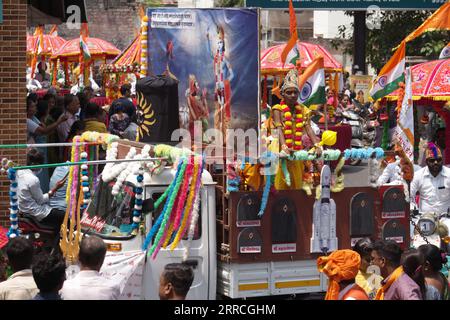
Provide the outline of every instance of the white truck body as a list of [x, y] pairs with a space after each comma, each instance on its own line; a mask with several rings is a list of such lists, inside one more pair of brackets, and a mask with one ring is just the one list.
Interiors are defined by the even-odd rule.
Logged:
[[[265, 296], [309, 293], [326, 291], [327, 282], [324, 276], [318, 272], [315, 260], [244, 263], [229, 263], [218, 261], [217, 257], [215, 183], [208, 172], [204, 171], [202, 176], [200, 221], [201, 225], [201, 233], [200, 238], [191, 242], [188, 261], [196, 260], [197, 264], [194, 268], [195, 277], [187, 298], [193, 300], [213, 300], [222, 295], [232, 298], [261, 297]], [[160, 275], [166, 263], [181, 262], [187, 241], [182, 239], [175, 250], [161, 248], [155, 260], [148, 255], [145, 259], [141, 298], [153, 300], [159, 299], [158, 292]], [[152, 198], [156, 200], [168, 187], [175, 175], [175, 170], [167, 167], [161, 174], [150, 177], [146, 172], [144, 176], [144, 199]], [[139, 234], [131, 240], [104, 240], [110, 243], [121, 243], [122, 252], [140, 250], [145, 239], [144, 235]], [[145, 215], [146, 234], [152, 228], [152, 213]], [[126, 179], [130, 182], [135, 182], [135, 175], [131, 175]]]

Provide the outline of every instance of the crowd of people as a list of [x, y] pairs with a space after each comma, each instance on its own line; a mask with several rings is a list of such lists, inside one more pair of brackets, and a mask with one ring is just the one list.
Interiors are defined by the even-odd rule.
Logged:
[[[109, 105], [101, 107], [90, 99], [95, 98], [92, 87], [85, 87], [81, 93], [59, 96], [55, 88], [49, 88], [46, 94], [40, 99], [36, 93], [31, 93], [26, 97], [27, 120], [27, 144], [33, 144], [67, 142], [71, 142], [75, 136], [87, 131], [95, 131], [101, 133], [111, 133], [132, 141], [136, 141], [137, 123], [136, 107], [131, 94], [131, 85], [125, 83], [120, 89], [121, 96]], [[57, 147], [45, 148], [41, 147], [37, 150], [42, 154], [44, 163], [58, 163], [70, 160], [71, 152], [71, 147]], [[50, 189], [50, 182], [54, 169], [42, 169], [38, 175], [43, 193], [47, 193]]]
[[330, 300], [450, 300], [448, 278], [441, 272], [447, 261], [446, 254], [437, 247], [431, 244], [422, 245], [415, 249], [402, 250], [400, 246], [394, 241], [373, 241], [368, 238], [362, 238], [354, 245], [353, 250], [338, 250], [325, 257], [320, 257], [317, 262], [319, 271], [324, 273], [329, 279], [329, 285], [325, 299]]
[[[83, 238], [80, 244], [79, 257], [80, 271], [70, 279], [66, 278], [68, 274], [66, 263], [61, 254], [57, 251], [52, 252], [36, 251], [29, 239], [22, 237], [10, 239], [4, 250], [4, 255], [0, 250], [0, 257], [6, 257], [5, 261], [0, 260], [0, 300], [117, 300], [121, 298], [120, 285], [101, 274], [101, 269], [105, 259], [107, 248], [106, 243], [98, 236], [88, 236]], [[166, 264], [161, 274], [158, 292], [161, 300], [184, 300], [192, 284], [194, 277], [193, 269], [188, 265], [181, 263]]]

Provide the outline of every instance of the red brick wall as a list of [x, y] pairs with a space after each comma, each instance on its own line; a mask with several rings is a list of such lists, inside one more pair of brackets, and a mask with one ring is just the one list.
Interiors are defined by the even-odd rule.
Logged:
[[[7, 144], [26, 143], [26, 108], [25, 104], [26, 92], [26, 37], [27, 15], [27, 0], [3, 0], [3, 21], [0, 25], [0, 145]], [[9, 226], [9, 183], [5, 175], [0, 175], [0, 225]], [[11, 149], [0, 149], [0, 159], [5, 157], [21, 164], [25, 164], [25, 150]]]
[[[138, 2], [134, 0], [91, 0], [85, 1], [87, 14], [87, 18], [89, 23], [89, 30], [90, 36], [105, 40], [115, 45], [119, 50], [123, 50], [133, 41], [139, 30], [140, 24], [138, 9]], [[79, 29], [68, 29], [66, 24], [58, 25], [58, 35], [67, 40], [79, 37]], [[51, 25], [47, 25], [46, 30], [51, 28]]]

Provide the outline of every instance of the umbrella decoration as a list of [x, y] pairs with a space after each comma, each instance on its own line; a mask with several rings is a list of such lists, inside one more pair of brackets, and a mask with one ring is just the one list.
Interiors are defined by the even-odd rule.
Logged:
[[139, 73], [140, 71], [141, 45], [141, 37], [142, 36], [138, 35], [131, 44], [110, 63], [111, 64], [101, 66], [100, 70], [105, 73], [133, 73], [131, 72]]
[[[297, 41], [297, 47], [300, 53], [301, 65], [301, 69], [305, 69], [316, 58], [320, 56], [324, 56], [324, 64], [325, 70], [331, 72], [343, 72], [343, 67], [326, 49], [319, 45]], [[272, 46], [262, 51], [261, 56], [261, 74], [273, 74], [286, 72], [296, 67], [288, 62], [284, 67], [281, 61], [281, 54], [286, 44], [282, 44], [280, 45]]]
[[[450, 59], [443, 59], [439, 60], [436, 60], [415, 65], [411, 68], [413, 81], [412, 86], [413, 96], [413, 100], [429, 99], [437, 101], [450, 101]], [[387, 96], [387, 100], [397, 100], [399, 95], [398, 90]]]
[[[43, 56], [49, 57], [55, 54], [67, 41], [61, 37], [52, 35], [44, 34], [43, 37], [43, 51], [39, 54]], [[37, 45], [38, 35], [27, 35], [27, 55], [32, 55], [37, 51], [36, 47]]]
[[[90, 37], [86, 37], [86, 43], [90, 53], [92, 59], [112, 59], [121, 53], [119, 49], [118, 49], [112, 44], [104, 40], [97, 38]], [[65, 60], [69, 62], [78, 62], [80, 54], [80, 38], [76, 38], [66, 42], [56, 53], [51, 56], [52, 60], [56, 59]]]
[[[88, 71], [92, 62], [96, 60], [102, 60], [113, 59], [120, 54], [120, 50], [118, 49], [112, 44], [102, 39], [85, 36], [83, 36], [83, 41], [86, 46], [90, 56], [89, 61], [85, 60], [86, 66], [82, 68]], [[56, 61], [61, 61], [64, 65], [65, 81], [66, 85], [69, 84], [68, 67], [69, 63], [80, 62], [83, 57], [83, 52], [81, 52], [80, 43], [80, 38], [76, 38], [66, 42], [55, 54], [51, 56], [51, 60]], [[57, 71], [55, 67], [52, 73], [56, 74]], [[57, 66], [56, 62], [53, 66]]]

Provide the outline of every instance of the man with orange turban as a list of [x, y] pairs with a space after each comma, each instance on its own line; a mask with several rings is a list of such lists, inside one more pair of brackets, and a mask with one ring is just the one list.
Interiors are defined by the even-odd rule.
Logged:
[[427, 212], [446, 213], [450, 208], [450, 168], [443, 166], [443, 160], [441, 151], [435, 144], [430, 142], [427, 147], [426, 154], [426, 162], [427, 166], [418, 171], [414, 174], [414, 178], [411, 184], [410, 194], [411, 196], [411, 203], [416, 206], [415, 196], [418, 191], [420, 195], [420, 212]]
[[329, 280], [329, 284], [325, 299], [326, 300], [369, 300], [369, 299], [365, 291], [360, 286], [355, 283], [355, 278], [359, 270], [361, 259], [359, 254], [355, 251], [345, 249], [347, 250], [338, 250], [330, 254], [332, 255], [319, 257], [317, 261], [318, 270], [328, 276]]

